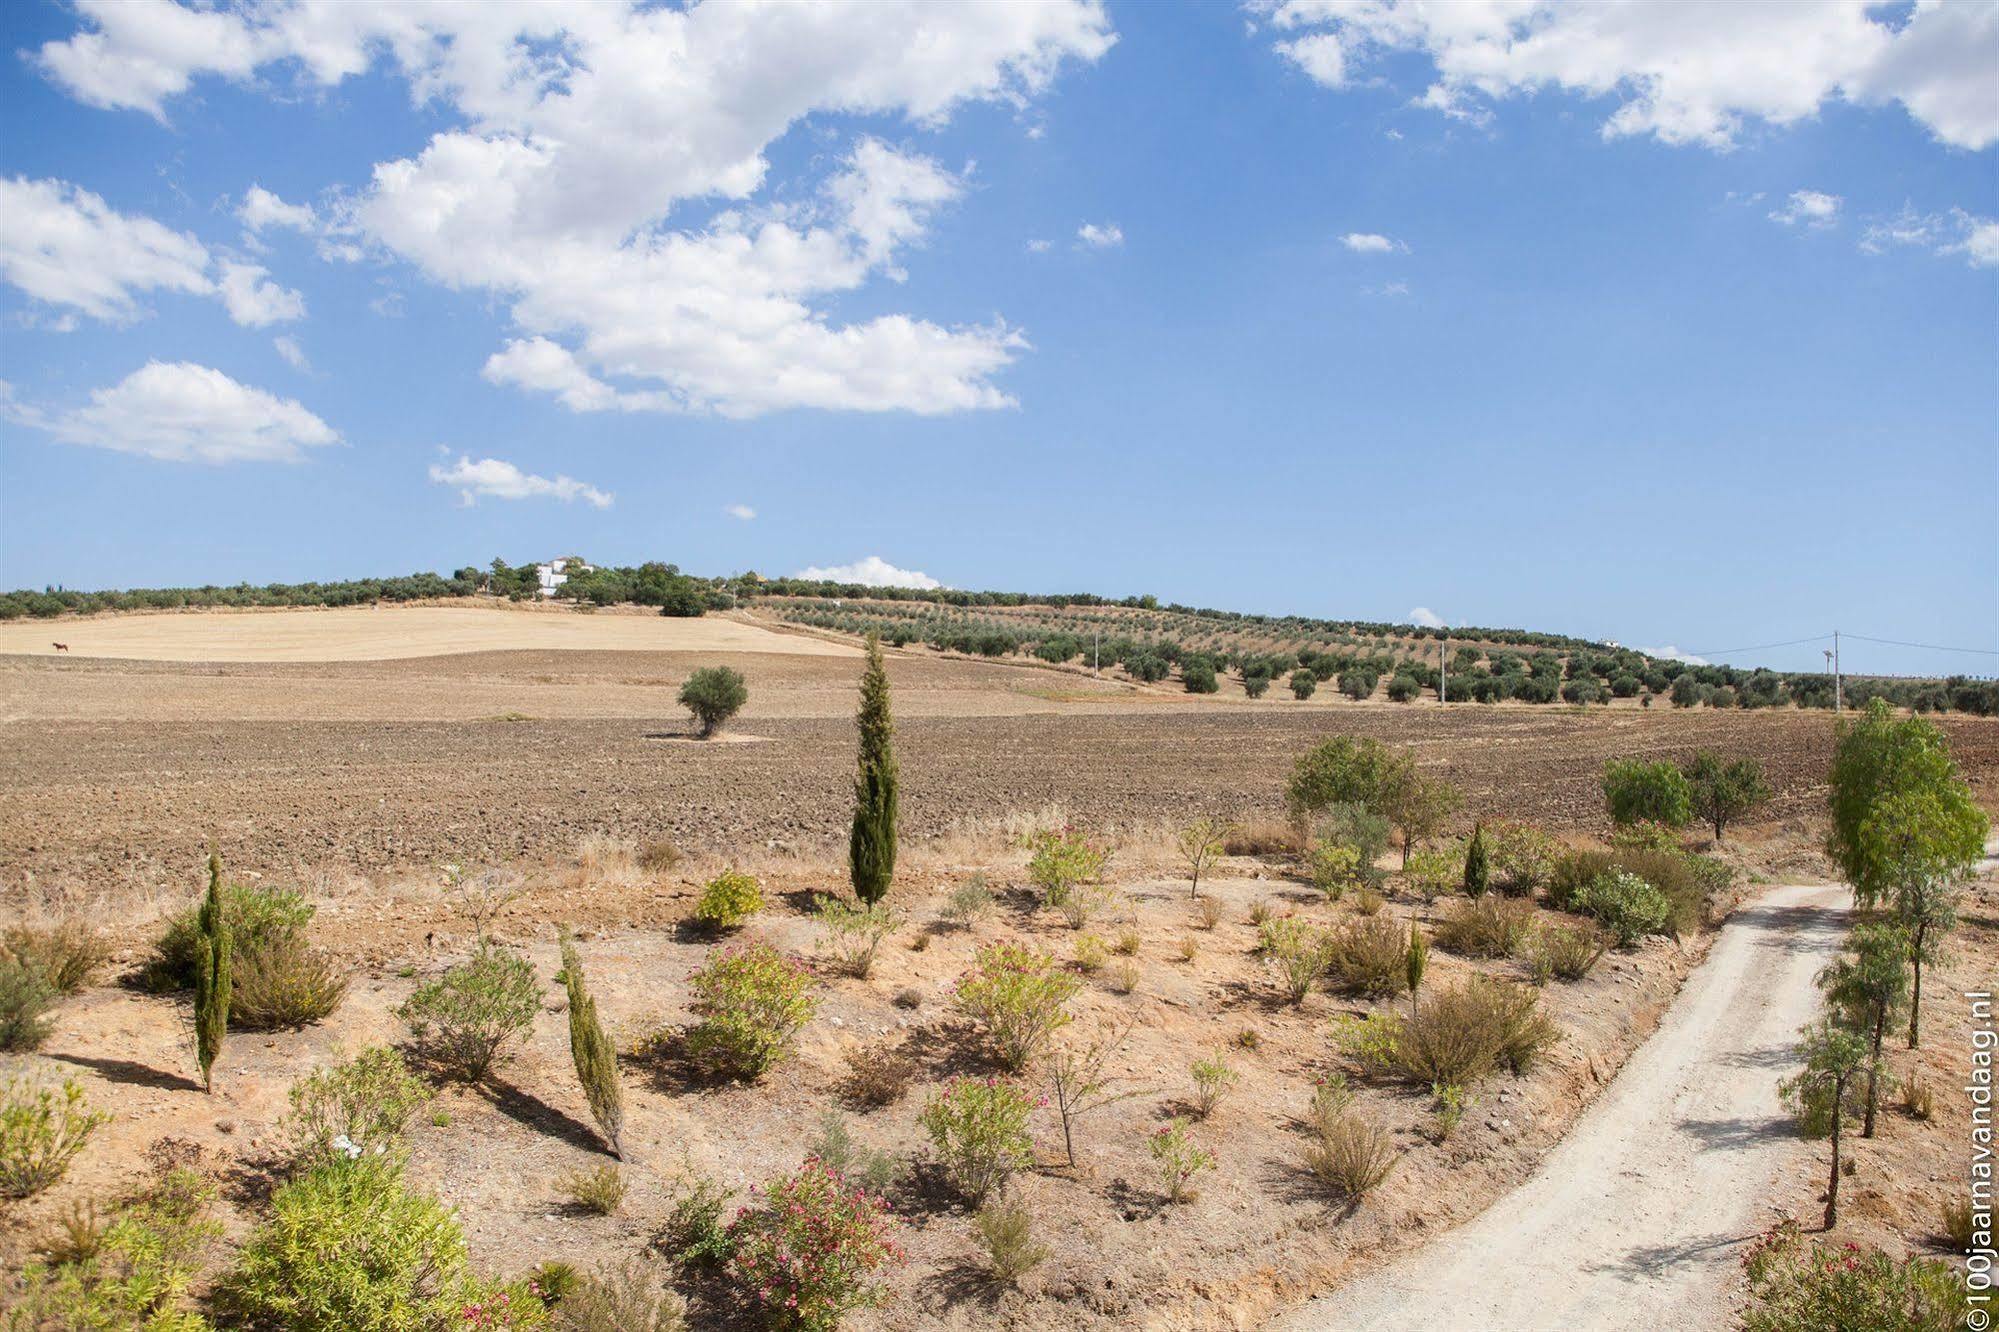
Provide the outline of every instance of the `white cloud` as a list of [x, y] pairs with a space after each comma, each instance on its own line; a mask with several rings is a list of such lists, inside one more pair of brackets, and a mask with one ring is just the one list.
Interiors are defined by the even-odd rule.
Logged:
[[1800, 189], [1791, 193], [1785, 207], [1767, 214], [1770, 219], [1787, 226], [1802, 224], [1815, 229], [1822, 229], [1836, 224], [1843, 202], [1842, 197], [1811, 190]]
[[93, 391], [88, 406], [55, 413], [24, 407], [13, 408], [12, 416], [68, 443], [137, 454], [164, 461], [218, 464], [251, 461], [298, 462], [306, 449], [339, 443], [339, 434], [300, 404], [239, 383], [220, 371], [194, 364], [152, 361], [114, 386]]
[[523, 472], [513, 464], [500, 459], [488, 458], [475, 461], [462, 454], [451, 466], [431, 465], [429, 475], [433, 482], [459, 488], [463, 504], [469, 507], [481, 496], [509, 500], [551, 498], [566, 502], [582, 499], [596, 508], [609, 508], [614, 502], [614, 495], [567, 476], [559, 475], [552, 479]]
[[757, 513], [754, 508], [745, 504], [737, 503], [726, 506], [725, 511], [727, 515], [742, 521], [749, 521], [756, 518]]
[[215, 289], [207, 275], [210, 254], [192, 235], [178, 233], [149, 218], [122, 214], [110, 208], [102, 198], [68, 183], [50, 179], [31, 181], [20, 177], [0, 182], [0, 276], [32, 297], [49, 304], [70, 306], [94, 318], [116, 323], [130, 322], [144, 313], [137, 300], [139, 293], [161, 290], [207, 295]]
[[305, 313], [304, 299], [300, 293], [270, 281], [268, 271], [259, 265], [228, 261], [221, 263], [220, 295], [231, 319], [239, 325], [256, 327], [303, 318]]
[[1409, 284], [1404, 281], [1394, 280], [1375, 285], [1363, 286], [1360, 291], [1365, 295], [1384, 298], [1400, 298], [1409, 296], [1411, 291]]
[[[1100, 0], [969, 0], [943, 8], [912, 0], [756, 6], [716, 1], [688, 6], [637, 4], [390, 5], [313, 0], [194, 13], [159, 0], [81, 0], [84, 32], [41, 48], [41, 68], [82, 100], [165, 115], [168, 102], [204, 75], [246, 81], [275, 67], [303, 82], [329, 86], [385, 62], [409, 80], [413, 96], [451, 122], [411, 157], [376, 164], [370, 183], [330, 211], [326, 245], [390, 253], [446, 286], [482, 292], [510, 306], [520, 341], [565, 350], [577, 374], [542, 358], [564, 403], [591, 411], [609, 405], [749, 415], [798, 407], [939, 413], [1013, 405], [994, 380], [1028, 344], [1003, 322], [943, 324], [892, 312], [841, 323], [824, 308], [837, 295], [901, 273], [894, 256], [924, 238], [937, 210], [960, 195], [960, 177], [917, 155], [862, 137], [817, 190], [786, 179], [755, 201], [772, 184], [765, 149], [810, 115], [903, 119], [919, 129], [939, 125], [968, 102], [1025, 106], [1070, 63], [1096, 61], [1115, 40]], [[510, 345], [494, 372], [525, 369]]]
[[1406, 618], [1409, 623], [1423, 628], [1445, 628], [1447, 622], [1427, 607], [1417, 606], [1408, 611]]
[[1034, 238], [1026, 241], [1026, 249], [1031, 253], [1046, 253], [1051, 249], [1053, 244], [1050, 240], [1042, 238]]
[[275, 194], [254, 184], [248, 188], [236, 214], [250, 232], [260, 232], [269, 226], [307, 232], [313, 231], [317, 225], [317, 218], [312, 206], [288, 203]]
[[626, 393], [592, 376], [569, 349], [544, 337], [510, 340], [504, 349], [488, 358], [481, 373], [488, 381], [553, 394], [573, 411], [586, 412], [609, 410], [668, 410], [675, 406], [668, 395], [650, 392]]
[[1466, 118], [1483, 117], [1487, 102], [1552, 89], [1617, 103], [1600, 130], [1605, 138], [1649, 134], [1667, 143], [1731, 147], [1748, 119], [1785, 126], [1812, 116], [1827, 102], [1842, 98], [1863, 103], [1900, 102], [1943, 143], [1978, 150], [1999, 140], [1999, 7], [1976, 0], [1959, 3], [1919, 0], [1904, 22], [1891, 8], [1863, 0], [1688, 7], [1683, 0], [1631, 0], [1618, 4], [1563, 3], [1558, 0], [1250, 0], [1251, 11], [1268, 18], [1279, 52], [1317, 82], [1332, 89], [1354, 86], [1381, 56], [1414, 51], [1429, 57], [1436, 79], [1416, 103]]
[[273, 345], [281, 357], [294, 368], [301, 371], [310, 371], [310, 364], [308, 358], [295, 338], [285, 335], [274, 338]]
[[1962, 254], [1973, 267], [1999, 267], [1999, 220], [1980, 217], [1955, 208], [1943, 213], [1919, 213], [1907, 205], [1898, 214], [1870, 219], [1863, 229], [1860, 247], [1865, 253], [1880, 254], [1894, 247], [1917, 247], [1941, 256]]
[[1124, 243], [1124, 235], [1120, 227], [1114, 223], [1097, 224], [1085, 223], [1078, 228], [1077, 235], [1078, 243], [1086, 247], [1099, 249], [1119, 247]]
[[1677, 660], [1690, 665], [1702, 666], [1711, 664], [1708, 660], [1682, 651], [1672, 644], [1659, 647], [1636, 646], [1633, 650], [1652, 658], [1663, 660]]
[[823, 567], [815, 566], [800, 570], [793, 576], [800, 579], [852, 583], [873, 587], [891, 587], [917, 589], [934, 589], [944, 585], [922, 572], [900, 569], [875, 556], [869, 556], [856, 562], [844, 565]]
[[1364, 254], [1381, 254], [1407, 251], [1408, 246], [1382, 234], [1351, 232], [1341, 237], [1341, 243], [1351, 251]]

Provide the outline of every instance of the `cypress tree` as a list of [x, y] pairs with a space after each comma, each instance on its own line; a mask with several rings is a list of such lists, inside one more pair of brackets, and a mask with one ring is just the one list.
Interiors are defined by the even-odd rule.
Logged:
[[583, 972], [570, 934], [564, 929], [561, 936], [561, 957], [564, 982], [568, 998], [570, 1042], [575, 1067], [593, 1115], [613, 1155], [622, 1160], [623, 1102], [615, 1049], [598, 1020], [593, 997], [587, 992]]
[[867, 641], [867, 660], [861, 684], [861, 702], [857, 718], [859, 747], [855, 810], [850, 841], [850, 876], [857, 898], [870, 906], [886, 896], [893, 878], [897, 848], [898, 768], [893, 751], [893, 730], [888, 679], [878, 636], [870, 634]]
[[1405, 977], [1411, 994], [1412, 1016], [1417, 1012], [1417, 994], [1426, 972], [1429, 948], [1427, 940], [1413, 919], [1410, 924], [1410, 934], [1405, 957]]
[[1482, 835], [1482, 825], [1475, 825], [1474, 832], [1467, 850], [1463, 878], [1463, 888], [1467, 895], [1475, 899], [1481, 897], [1488, 891], [1490, 880], [1488, 856]]
[[219, 855], [210, 851], [208, 893], [198, 916], [200, 943], [196, 960], [195, 1015], [197, 1055], [206, 1090], [213, 1093], [212, 1067], [220, 1051], [227, 1028], [232, 988], [231, 976], [232, 930], [226, 913]]

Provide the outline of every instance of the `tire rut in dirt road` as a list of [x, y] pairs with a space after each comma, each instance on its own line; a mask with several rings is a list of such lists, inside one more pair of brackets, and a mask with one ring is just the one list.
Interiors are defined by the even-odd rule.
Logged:
[[1655, 1033], [1528, 1180], [1469, 1224], [1272, 1322], [1270, 1332], [1373, 1332], [1460, 1327], [1526, 1332], [1538, 1329], [1723, 1328], [1732, 1324], [1733, 1281], [1744, 1246], [1771, 1223], [1768, 1202], [1791, 1128], [1776, 1099], [1776, 1082], [1795, 1067], [1792, 1050], [1798, 1028], [1817, 1011], [1816, 973], [1839, 947], [1849, 895], [1844, 887], [1798, 886], [1777, 888], [1733, 915]]

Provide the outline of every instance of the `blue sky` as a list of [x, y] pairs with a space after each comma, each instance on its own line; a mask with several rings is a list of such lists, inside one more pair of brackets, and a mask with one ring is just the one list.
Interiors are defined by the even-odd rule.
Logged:
[[[563, 554], [777, 575], [874, 559], [957, 586], [1134, 593], [1245, 610], [1531, 627], [1698, 652], [1843, 630], [1925, 644], [1999, 649], [1999, 6], [1541, 7], [1248, 5], [831, 5], [755, 15], [713, 0], [692, 10], [297, 3], [217, 7], [28, 1], [7, 7], [0, 91], [0, 585], [112, 586], [331, 578]], [[1852, 643], [1851, 670], [1993, 672], [1999, 658]], [[1815, 644], [1729, 658], [1816, 667]]]

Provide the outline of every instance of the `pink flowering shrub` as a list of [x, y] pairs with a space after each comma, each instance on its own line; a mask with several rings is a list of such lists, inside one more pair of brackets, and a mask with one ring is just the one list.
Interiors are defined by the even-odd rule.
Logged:
[[1029, 1094], [1021, 1083], [1012, 1079], [958, 1077], [934, 1094], [925, 1106], [918, 1120], [929, 1134], [937, 1156], [954, 1186], [975, 1204], [999, 1193], [1014, 1171], [1033, 1162], [1032, 1141], [1028, 1126], [1029, 1116], [1043, 1101]]
[[955, 993], [958, 1009], [983, 1026], [998, 1058], [1009, 1069], [1020, 1070], [1045, 1048], [1054, 1032], [1071, 1020], [1065, 1006], [1082, 985], [1082, 979], [1059, 967], [1053, 956], [1018, 943], [1001, 941], [978, 948], [974, 968], [961, 978]]
[[468, 1332], [536, 1332], [549, 1326], [548, 1306], [541, 1297], [534, 1282], [517, 1284], [495, 1285], [477, 1292], [461, 1309], [457, 1326]]
[[888, 1203], [814, 1157], [809, 1157], [794, 1173], [773, 1180], [760, 1190], [762, 1206], [741, 1209], [728, 1229], [729, 1272], [776, 1323], [815, 1332], [834, 1330], [849, 1311], [879, 1303], [885, 1294], [876, 1274], [906, 1257], [894, 1237], [899, 1225]]
[[1166, 1125], [1156, 1130], [1149, 1140], [1149, 1149], [1159, 1168], [1170, 1201], [1178, 1204], [1189, 1196], [1189, 1184], [1197, 1173], [1215, 1167], [1214, 1155], [1190, 1140], [1188, 1120], [1176, 1116]]
[[764, 942], [755, 941], [715, 951], [689, 982], [697, 997], [692, 1009], [701, 1020], [689, 1035], [689, 1048], [696, 1058], [733, 1076], [756, 1079], [787, 1054], [799, 1029], [813, 1016], [817, 1006], [811, 974], [803, 965]]
[[1796, 1222], [1787, 1222], [1758, 1241], [1744, 1258], [1751, 1298], [1743, 1319], [1744, 1332], [1791, 1332], [1795, 1329], [1824, 1329], [1828, 1332], [1912, 1332], [1965, 1326], [1969, 1308], [1963, 1285], [1949, 1264], [1915, 1256], [1899, 1262], [1877, 1249], [1864, 1249], [1855, 1244], [1805, 1243]]

